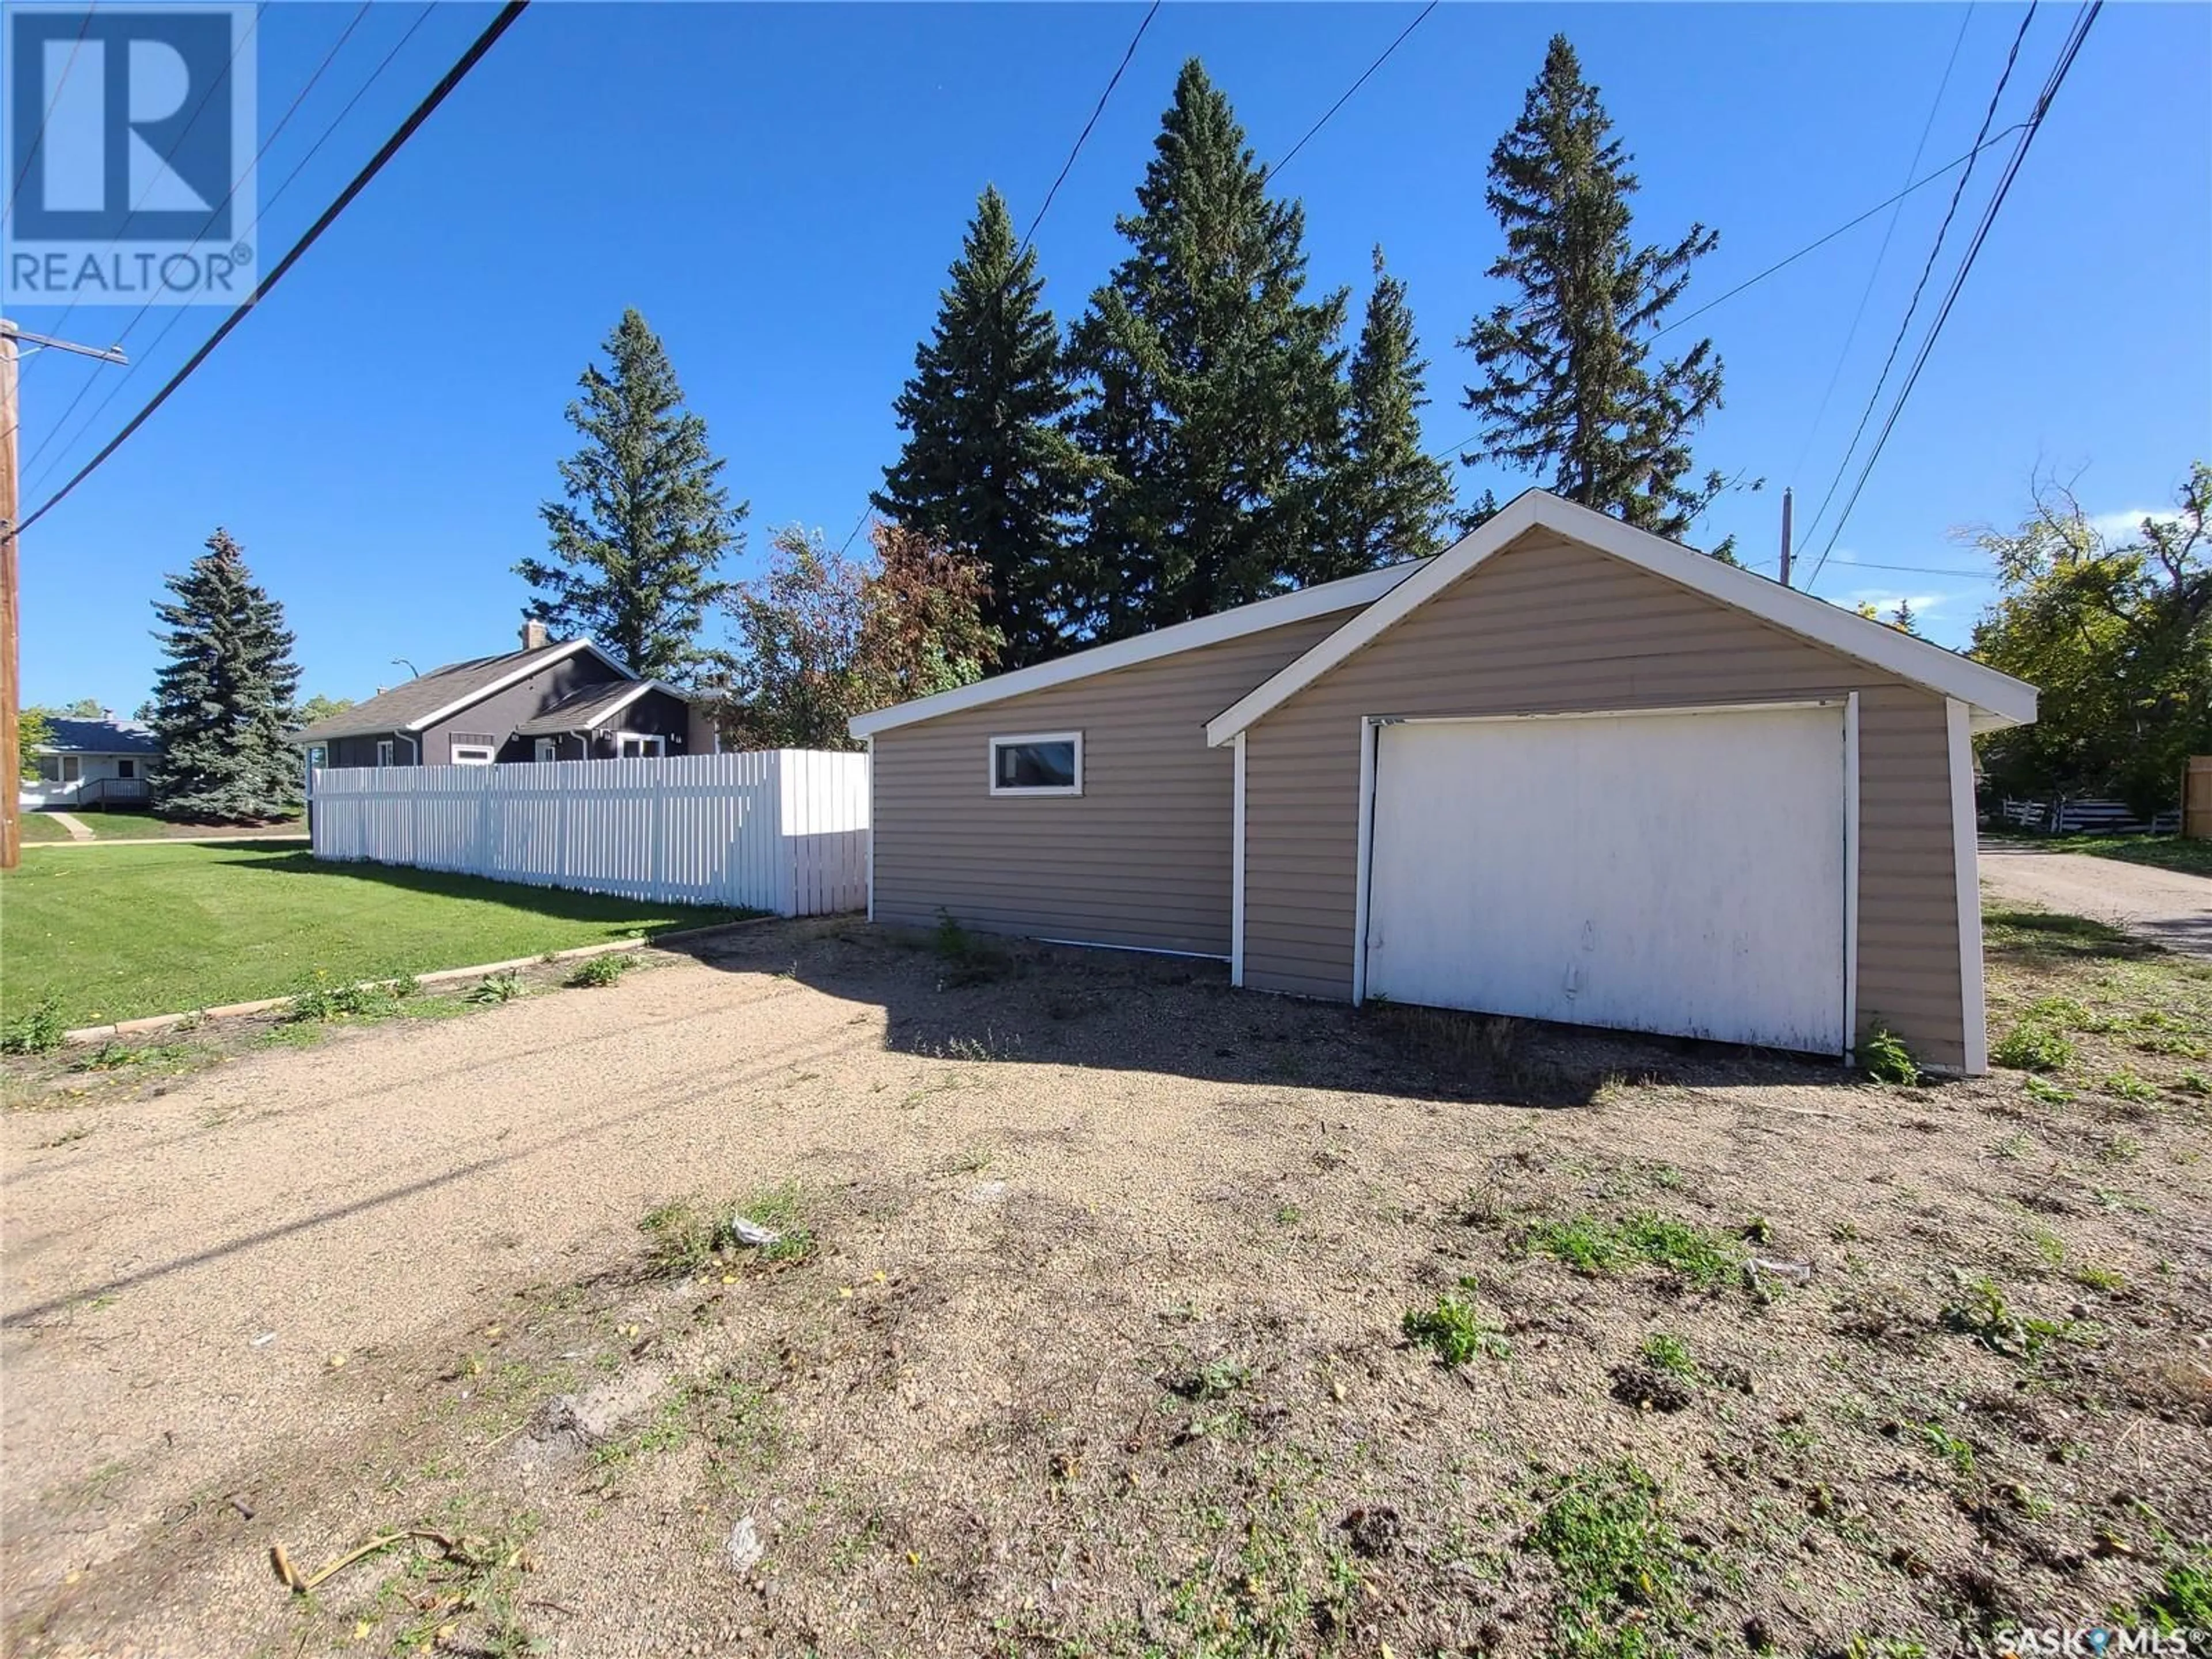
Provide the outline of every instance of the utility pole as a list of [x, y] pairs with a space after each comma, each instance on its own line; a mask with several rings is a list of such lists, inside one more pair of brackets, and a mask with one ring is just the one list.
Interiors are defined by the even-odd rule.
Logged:
[[1779, 580], [1785, 588], [1791, 585], [1792, 562], [1793, 494], [1790, 489], [1785, 485], [1782, 503]]
[[19, 634], [18, 538], [15, 529], [21, 518], [18, 469], [20, 404], [18, 384], [18, 340], [38, 349], [59, 349], [119, 366], [128, 362], [119, 348], [92, 348], [20, 331], [11, 323], [0, 318], [0, 869], [15, 869], [20, 861]]

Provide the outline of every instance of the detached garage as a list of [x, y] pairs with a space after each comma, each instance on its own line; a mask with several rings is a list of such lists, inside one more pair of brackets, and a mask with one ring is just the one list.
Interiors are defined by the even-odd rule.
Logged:
[[1087, 653], [854, 721], [875, 754], [873, 915], [1083, 942], [1226, 956], [1239, 985], [1353, 1001], [1373, 998], [1836, 1054], [1885, 1025], [1932, 1065], [1975, 1073], [1985, 1066], [1970, 732], [2033, 720], [2033, 689], [1950, 652], [1547, 495], [1531, 491], [1438, 557]]

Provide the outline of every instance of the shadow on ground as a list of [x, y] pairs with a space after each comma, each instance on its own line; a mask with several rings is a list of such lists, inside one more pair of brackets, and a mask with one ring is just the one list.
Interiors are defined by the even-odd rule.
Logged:
[[1691, 1085], [1848, 1086], [1861, 1079], [1835, 1061], [1689, 1039], [1596, 1030], [1523, 1019], [1399, 1006], [1346, 1006], [1236, 990], [1221, 963], [964, 935], [943, 937], [843, 919], [717, 934], [666, 945], [714, 969], [788, 976], [826, 994], [884, 1009], [888, 1048], [931, 1058], [1039, 1063], [1164, 1073], [1207, 1082], [1257, 1084], [1431, 1100], [1547, 1107], [1588, 1105], [1609, 1086], [1656, 1079]]

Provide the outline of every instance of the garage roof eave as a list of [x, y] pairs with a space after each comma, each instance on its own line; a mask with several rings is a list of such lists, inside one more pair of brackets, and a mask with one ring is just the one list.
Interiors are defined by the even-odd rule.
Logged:
[[1331, 613], [1365, 607], [1421, 570], [1430, 561], [1413, 560], [1272, 597], [1133, 637], [1088, 647], [1048, 662], [1003, 673], [948, 691], [849, 718], [847, 728], [854, 738], [869, 738], [880, 732]]
[[1530, 489], [1411, 577], [1400, 583], [1207, 724], [1209, 745], [1222, 746], [1522, 534], [1540, 528], [1591, 547], [1759, 618], [1784, 630], [1967, 705], [1978, 732], [2033, 722], [2036, 714], [2036, 688], [1956, 653], [1545, 491]]

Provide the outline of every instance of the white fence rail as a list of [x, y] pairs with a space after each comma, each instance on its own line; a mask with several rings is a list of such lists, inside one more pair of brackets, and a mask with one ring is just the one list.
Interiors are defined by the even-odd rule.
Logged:
[[313, 851], [317, 859], [374, 861], [655, 901], [742, 907], [796, 916], [865, 908], [869, 791], [866, 755], [784, 750], [749, 753], [611, 760], [319, 770], [312, 780]]
[[2113, 800], [2060, 798], [2029, 799], [2006, 798], [1999, 809], [2005, 822], [2016, 826], [2057, 834], [2136, 833], [2175, 834], [2180, 830], [2181, 815], [2178, 808], [2161, 811], [2146, 822], [2124, 803]]

